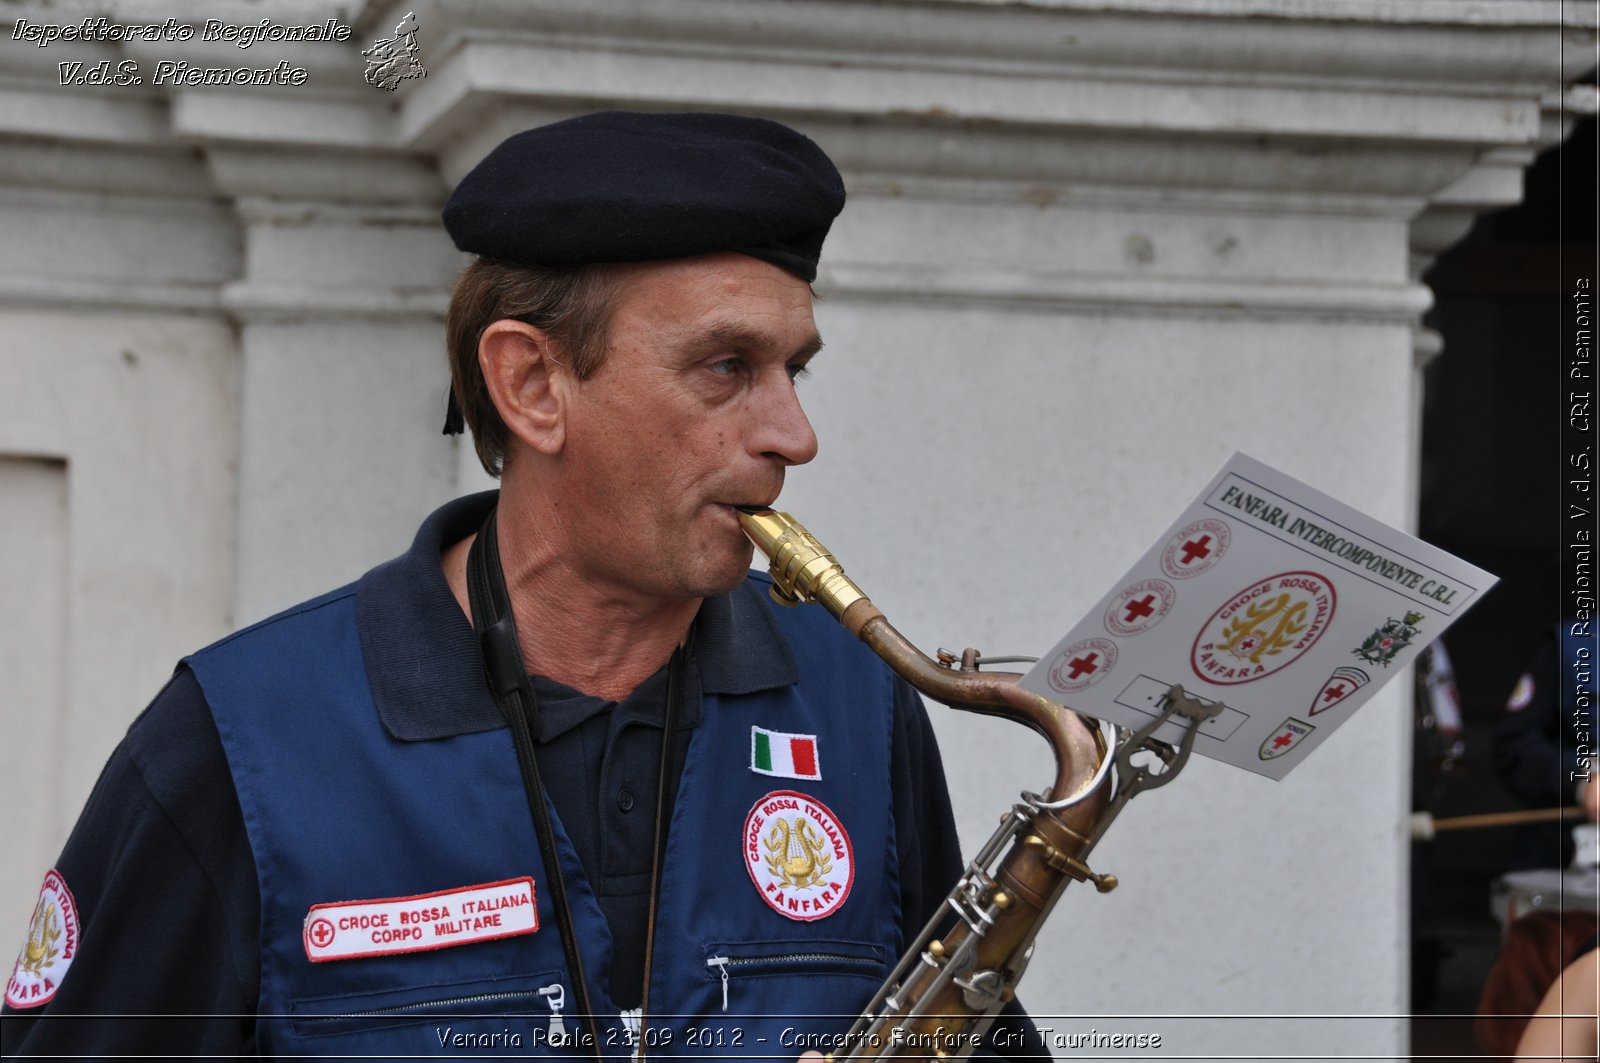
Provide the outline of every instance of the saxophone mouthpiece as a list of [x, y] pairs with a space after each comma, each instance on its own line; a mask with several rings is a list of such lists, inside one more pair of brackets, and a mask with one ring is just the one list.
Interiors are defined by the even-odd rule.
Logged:
[[764, 508], [741, 506], [739, 521], [746, 535], [769, 560], [769, 569], [774, 582], [770, 594], [776, 602], [788, 606], [817, 600], [836, 617], [842, 619], [845, 609], [867, 596], [844, 574], [842, 566], [808, 531], [788, 514]]
[[[743, 531], [766, 558], [775, 566], [780, 547], [786, 535], [792, 535], [792, 529], [800, 527], [787, 514], [760, 507], [735, 506], [740, 513], [739, 521]], [[804, 535], [804, 528], [799, 531]]]

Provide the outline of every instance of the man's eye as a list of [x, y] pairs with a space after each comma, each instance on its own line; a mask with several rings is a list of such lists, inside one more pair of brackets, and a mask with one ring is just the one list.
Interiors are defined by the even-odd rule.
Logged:
[[728, 358], [712, 363], [709, 367], [712, 372], [721, 375], [731, 375], [738, 371], [741, 365], [740, 359], [736, 358]]
[[791, 364], [786, 367], [789, 378], [793, 383], [805, 379], [811, 375], [808, 366], [804, 364]]

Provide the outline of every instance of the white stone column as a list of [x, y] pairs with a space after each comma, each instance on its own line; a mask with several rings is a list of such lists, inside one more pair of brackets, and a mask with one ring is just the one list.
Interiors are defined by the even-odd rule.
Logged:
[[448, 378], [442, 353], [444, 294], [457, 254], [440, 236], [434, 208], [249, 198], [239, 202], [248, 248], [246, 274], [223, 291], [224, 303], [241, 328], [243, 375], [240, 412], [239, 535], [236, 598], [239, 620], [246, 623], [350, 580], [406, 547], [420, 519], [456, 490], [455, 446], [440, 437]]
[[137, 712], [164, 684], [179, 656], [228, 632], [232, 620], [238, 354], [233, 330], [217, 311], [212, 279], [236, 269], [239, 246], [233, 218], [208, 197], [204, 172], [188, 152], [145, 140], [130, 123], [136, 110], [67, 94], [17, 101], [28, 71], [13, 48], [0, 49], [0, 328], [0, 642], [0, 801], [7, 810], [6, 857], [0, 864], [0, 931], [8, 948], [18, 944], [40, 886], [109, 753]]
[[[238, 566], [234, 591], [238, 623], [248, 623], [356, 577], [374, 564], [405, 549], [421, 517], [456, 492], [456, 445], [440, 436], [448, 377], [443, 358], [443, 316], [449, 284], [463, 263], [437, 222], [445, 190], [430, 152], [409, 143], [396, 127], [395, 95], [364, 83], [360, 52], [385, 25], [341, 44], [259, 42], [245, 52], [225, 42], [193, 46], [182, 57], [197, 64], [292, 62], [308, 72], [304, 86], [257, 90], [184, 85], [170, 90], [169, 117], [174, 134], [200, 146], [215, 194], [226, 198], [238, 220], [244, 248], [239, 271], [219, 280], [218, 303], [239, 328], [241, 352]], [[279, 11], [279, 17], [297, 24], [325, 16], [343, 24], [349, 13], [332, 3]], [[142, 43], [129, 49], [146, 69], [172, 54], [173, 45]]]

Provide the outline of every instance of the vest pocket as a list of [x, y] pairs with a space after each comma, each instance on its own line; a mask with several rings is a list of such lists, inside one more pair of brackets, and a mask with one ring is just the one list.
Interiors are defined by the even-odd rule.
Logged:
[[723, 1012], [744, 1013], [763, 1011], [768, 1002], [781, 999], [786, 987], [804, 980], [804, 997], [821, 1005], [823, 997], [830, 1001], [827, 1009], [841, 1013], [860, 1010], [871, 994], [859, 979], [878, 985], [888, 976], [888, 950], [858, 941], [815, 939], [707, 943], [704, 947], [707, 977], [720, 984], [719, 995]]
[[[477, 981], [423, 985], [373, 992], [292, 1000], [289, 1019], [296, 1036], [312, 1038], [341, 1034], [362, 1033], [427, 1023], [437, 1026], [442, 1047], [459, 1034], [469, 1036], [474, 1044], [499, 1032], [508, 1043], [513, 1034], [518, 1042], [528, 1044], [536, 1035], [542, 1039], [547, 1027], [558, 1022], [565, 993], [559, 971], [519, 975]], [[514, 1028], [497, 1029], [505, 1024], [484, 1019], [515, 1020]]]

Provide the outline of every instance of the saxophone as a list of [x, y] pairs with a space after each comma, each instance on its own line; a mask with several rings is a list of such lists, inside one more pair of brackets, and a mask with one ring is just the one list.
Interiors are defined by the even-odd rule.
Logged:
[[[1090, 881], [1103, 893], [1116, 887], [1116, 876], [1092, 872], [1084, 860], [1129, 798], [1171, 781], [1187, 760], [1200, 723], [1221, 711], [1221, 704], [1201, 703], [1176, 686], [1169, 690], [1156, 720], [1133, 734], [1114, 728], [1115, 752], [1105, 726], [1092, 730], [1075, 725], [1072, 710], [1017, 687], [1018, 674], [980, 671], [983, 659], [974, 649], [930, 659], [895, 630], [827, 550], [787, 513], [753, 508], [741, 510], [742, 529], [769, 560], [773, 598], [784, 606], [816, 601], [923, 694], [952, 707], [1023, 722], [1050, 742], [1056, 764], [1055, 780], [1045, 793], [1025, 792], [961, 876], [940, 914], [930, 921], [827, 1061], [904, 1057], [961, 1059], [975, 1051], [998, 1011], [1011, 1000], [1031, 956], [1037, 932], [1070, 882]], [[1188, 725], [1178, 746], [1154, 740], [1153, 734], [1170, 720]], [[1131, 758], [1141, 752], [1152, 754], [1136, 767]]]

